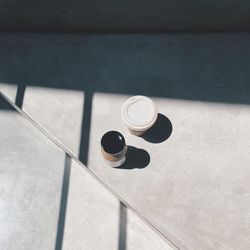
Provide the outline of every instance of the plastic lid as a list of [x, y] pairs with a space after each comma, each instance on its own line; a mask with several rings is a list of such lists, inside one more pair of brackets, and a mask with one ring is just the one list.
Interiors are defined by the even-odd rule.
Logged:
[[134, 130], [141, 131], [142, 131], [152, 126], [155, 122], [157, 118], [158, 112], [157, 108], [155, 104], [150, 98], [143, 96], [134, 96], [126, 100], [122, 107], [121, 114], [122, 118], [128, 127]]

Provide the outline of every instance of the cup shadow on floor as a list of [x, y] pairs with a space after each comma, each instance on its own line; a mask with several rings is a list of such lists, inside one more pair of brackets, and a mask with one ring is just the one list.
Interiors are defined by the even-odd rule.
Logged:
[[137, 148], [132, 146], [128, 146], [125, 163], [119, 167], [117, 168], [120, 169], [125, 169], [129, 170], [134, 169], [141, 169], [147, 167], [150, 162], [150, 157], [149, 153], [145, 150], [140, 148]]
[[152, 128], [151, 128], [142, 135], [140, 137], [147, 141], [151, 143], [159, 143], [163, 142], [169, 138], [172, 133], [173, 129], [171, 121], [164, 115], [160, 113], [159, 112], [156, 122]]

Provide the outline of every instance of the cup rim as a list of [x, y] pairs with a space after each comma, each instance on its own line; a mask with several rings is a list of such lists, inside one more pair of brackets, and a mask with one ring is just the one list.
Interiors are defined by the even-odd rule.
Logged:
[[[113, 130], [109, 131], [106, 131], [108, 132], [104, 133], [101, 139], [101, 147], [105, 153], [109, 154], [114, 156], [119, 154], [123, 151], [126, 146], [126, 142], [124, 137], [120, 132]], [[120, 151], [113, 153], [109, 151], [105, 150], [105, 147], [103, 141], [105, 137], [106, 136], [110, 133], [115, 133], [119, 135], [121, 137], [123, 145], [122, 149]]]
[[[158, 115], [158, 109], [155, 103], [148, 97], [140, 95], [136, 95], [129, 98], [123, 103], [121, 110], [121, 117], [122, 119], [129, 129], [136, 131], [144, 131], [148, 129], [153, 126], [157, 119]], [[130, 122], [127, 115], [126, 114], [126, 110], [127, 106], [136, 98], [137, 99], [142, 99], [146, 101], [151, 104], [154, 108], [154, 115], [150, 122], [149, 122], [146, 124], [141, 126], [137, 126]]]

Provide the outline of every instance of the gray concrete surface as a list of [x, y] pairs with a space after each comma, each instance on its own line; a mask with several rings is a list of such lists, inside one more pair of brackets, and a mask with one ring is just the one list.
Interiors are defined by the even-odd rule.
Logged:
[[125, 207], [109, 192], [103, 188], [103, 186], [96, 181], [89, 175], [87, 175], [73, 160], [71, 171], [69, 190], [66, 216], [65, 221], [65, 226], [63, 248], [64, 250], [70, 249], [74, 250], [87, 249], [101, 249], [136, 250], [140, 249], [151, 250], [172, 250], [177, 249], [171, 244], [166, 242], [140, 220], [135, 214]]
[[250, 4], [247, 0], [219, 0], [203, 1], [191, 0], [187, 1], [183, 0], [173, 1], [169, 0], [117, 1], [112, 0], [106, 1], [94, 0], [48, 1], [14, 0], [10, 1], [6, 0], [0, 0], [0, 29], [25, 30], [64, 31], [105, 31], [114, 31], [118, 32], [127, 31], [153, 31], [180, 30], [202, 30], [249, 29], [250, 20], [249, 16]]
[[[169, 35], [143, 35], [75, 36], [2, 34], [0, 42], [0, 56], [1, 62], [0, 79], [3, 92], [13, 98], [12, 92], [7, 87], [18, 86], [16, 101], [22, 104], [24, 110], [52, 133], [56, 130], [63, 142], [72, 151], [77, 152], [71, 145], [75, 134], [81, 134], [81, 138], [74, 138], [78, 145], [79, 155], [89, 168], [118, 193], [141, 214], [181, 249], [249, 249], [249, 194], [248, 181], [250, 173], [248, 167], [250, 161], [248, 127], [250, 117], [249, 102], [250, 85], [249, 60], [248, 56], [250, 36], [246, 33], [233, 34]], [[121, 121], [119, 113], [122, 103], [129, 95], [140, 94], [151, 96], [156, 102], [162, 115], [156, 131], [144, 139], [129, 135]], [[125, 134], [128, 144], [141, 150], [130, 148], [130, 157], [125, 169], [116, 169], [108, 168], [104, 165], [99, 150], [100, 136], [109, 129], [117, 129]], [[76, 130], [68, 129], [67, 121], [71, 123], [75, 118]], [[76, 131], [79, 127], [79, 120], [82, 120], [81, 131]], [[59, 89], [53, 100], [54, 89]], [[83, 101], [82, 111], [79, 107]], [[158, 134], [159, 129], [164, 135]], [[46, 121], [46, 115], [50, 121]]]
[[17, 250], [50, 249], [95, 250], [104, 249], [133, 250], [144, 249], [171, 250], [176, 249], [168, 244], [146, 225], [132, 212], [123, 205], [106, 189], [80, 166], [40, 132], [1, 98], [0, 99], [0, 154], [0, 245], [2, 250]]
[[[83, 113], [84, 107], [84, 92], [76, 90], [51, 89], [35, 87], [36, 88], [31, 88], [27, 87], [24, 95], [31, 98], [23, 103], [23, 109], [34, 115], [33, 118], [40, 121], [38, 122], [44, 126], [42, 127], [48, 128], [51, 133], [62, 142], [76, 155], [78, 155], [81, 136], [82, 122]], [[62, 131], [71, 131], [71, 133], [66, 135], [66, 133], [62, 133]], [[29, 103], [36, 103], [36, 105], [29, 105]], [[42, 107], [39, 113], [36, 111]], [[60, 110], [57, 108], [60, 107]], [[54, 105], [50, 104], [54, 103]]]
[[[249, 129], [250, 115], [250, 108], [246, 105], [236, 105], [209, 103], [159, 98], [153, 98], [159, 108], [160, 113], [169, 118], [173, 129], [169, 138], [160, 143], [153, 143], [129, 134], [123, 124], [119, 115], [120, 108], [126, 96], [98, 93], [93, 96], [92, 117], [88, 165], [101, 179], [108, 183], [130, 204], [171, 240], [181, 249], [248, 249], [250, 245], [249, 237], [250, 231], [250, 224], [249, 220], [250, 212], [249, 186], [250, 171], [249, 167], [250, 161], [249, 151], [250, 145]], [[111, 129], [121, 131], [127, 140], [127, 144], [136, 148], [132, 152], [128, 152], [128, 161], [122, 169], [115, 169], [105, 166], [98, 147], [102, 134]], [[168, 121], [163, 119], [158, 126], [163, 138], [168, 134]], [[161, 136], [156, 134], [150, 138], [161, 140]], [[102, 109], [98, 108], [102, 104]]]
[[29, 125], [25, 119], [24, 119], [0, 98], [0, 138], [1, 142], [0, 147], [0, 211], [0, 243], [1, 249], [7, 250], [26, 249], [54, 249], [57, 232], [58, 213], [60, 205], [60, 197], [62, 182], [62, 178], [64, 166], [65, 154], [44, 137], [38, 133], [34, 127]]
[[250, 78], [248, 54], [250, 53], [249, 44], [250, 37], [249, 33], [182, 34], [176, 35], [57, 35], [0, 33], [0, 60], [1, 64], [0, 77], [1, 83], [18, 87], [18, 99], [20, 99], [20, 93], [26, 94], [25, 86], [29, 87], [37, 87], [74, 90], [82, 91], [86, 100], [95, 92], [114, 93], [132, 95], [137, 93], [159, 97], [206, 101], [210, 102], [243, 103], [247, 104], [250, 102], [248, 92], [250, 88], [248, 82]]

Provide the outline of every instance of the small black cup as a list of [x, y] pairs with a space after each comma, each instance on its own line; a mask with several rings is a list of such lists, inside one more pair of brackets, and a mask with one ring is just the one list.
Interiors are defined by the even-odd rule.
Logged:
[[120, 133], [117, 131], [109, 131], [102, 136], [101, 143], [101, 151], [105, 160], [106, 164], [112, 167], [118, 167], [122, 165], [125, 162], [126, 158], [127, 147], [124, 136]]

